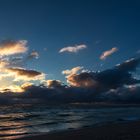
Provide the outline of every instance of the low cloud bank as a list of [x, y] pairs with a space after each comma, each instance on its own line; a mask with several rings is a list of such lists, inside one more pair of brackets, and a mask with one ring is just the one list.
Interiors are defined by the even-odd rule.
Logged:
[[[0, 94], [0, 102], [3, 103], [10, 102], [27, 103], [25, 102], [32, 103], [36, 102], [43, 103], [63, 103], [86, 102], [107, 102], [140, 103], [140, 80], [135, 78], [134, 77], [134, 73], [136, 72], [140, 62], [140, 58], [134, 58], [129, 60], [128, 60], [110, 69], [99, 72], [82, 71], [82, 68], [80, 67], [75, 68], [75, 69], [63, 71], [63, 74], [66, 74], [66, 77], [69, 85], [65, 85], [61, 81], [57, 80], [47, 80], [43, 82], [43, 84], [36, 86], [38, 85], [34, 85], [31, 83], [27, 83], [21, 88], [25, 91], [22, 93], [17, 93], [11, 94], [8, 90], [5, 94]], [[23, 73], [28, 75], [28, 72], [34, 73], [33, 74], [33, 76], [39, 75], [42, 73], [37, 73], [33, 71], [25, 71], [23, 69]], [[18, 74], [22, 75], [22, 73], [17, 70], [12, 70]]]

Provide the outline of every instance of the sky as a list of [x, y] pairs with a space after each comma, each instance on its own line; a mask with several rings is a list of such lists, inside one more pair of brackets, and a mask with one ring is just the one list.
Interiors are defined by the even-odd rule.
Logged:
[[[132, 58], [137, 58], [140, 53], [140, 8], [140, 4], [139, 0], [91, 0], [25, 0], [0, 0], [0, 56], [2, 63], [1, 77], [0, 83], [2, 88], [12, 88], [10, 87], [14, 82], [14, 86], [23, 84], [26, 82], [30, 82], [39, 83], [46, 80], [60, 80], [65, 84], [69, 85], [68, 76], [79, 72], [104, 71], [113, 68], [117, 64], [121, 64]], [[139, 70], [135, 75], [139, 79]], [[75, 86], [74, 83], [69, 86]]]

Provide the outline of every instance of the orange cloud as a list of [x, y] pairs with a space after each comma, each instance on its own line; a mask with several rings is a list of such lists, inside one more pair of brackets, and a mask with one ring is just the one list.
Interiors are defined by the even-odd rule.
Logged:
[[90, 74], [91, 73], [82, 73], [78, 74], [74, 74], [67, 76], [67, 81], [71, 86], [80, 87], [96, 87], [97, 86], [97, 82], [94, 80]]
[[109, 56], [118, 51], [118, 48], [115, 47], [102, 53], [102, 55], [100, 57], [101, 60], [103, 60], [107, 58]]
[[13, 55], [16, 54], [24, 53], [29, 49], [26, 47], [27, 41], [25, 40], [21, 40], [17, 41], [5, 41], [0, 44], [0, 55], [3, 56]]
[[21, 88], [25, 90], [26, 88], [27, 90], [29, 86], [30, 88], [33, 84], [34, 83], [27, 82], [23, 84], [22, 83]]
[[37, 80], [41, 80], [45, 79], [45, 74], [34, 70], [28, 70], [21, 68], [7, 68], [6, 71], [7, 72], [11, 75], [14, 75], [15, 77], [15, 81], [23, 80], [24, 81], [29, 81], [33, 80], [33, 81]]
[[62, 74], [66, 75], [70, 75], [75, 74], [82, 69], [84, 68], [82, 67], [79, 66], [75, 67], [70, 70], [66, 70], [62, 71]]
[[[9, 40], [7, 41], [2, 41], [0, 44], [0, 75], [1, 73], [0, 80], [0, 91], [3, 92], [7, 92], [11, 91], [14, 92], [23, 91], [23, 87], [27, 86], [27, 83], [28, 82], [30, 81], [38, 83], [45, 79], [45, 74], [37, 71], [35, 70], [28, 70], [24, 68], [21, 68], [21, 66], [23, 66], [27, 56], [20, 56], [16, 54], [22, 54], [26, 53], [28, 49], [27, 46], [27, 41], [25, 40], [19, 40], [17, 41]], [[32, 51], [29, 57], [32, 58], [38, 58], [39, 56], [38, 52], [34, 51]], [[26, 84], [22, 85], [24, 82], [26, 82]], [[21, 88], [21, 84], [22, 86]], [[29, 87], [29, 84], [28, 85]]]
[[[79, 66], [75, 67], [70, 70], [66, 70], [62, 71], [63, 72], [61, 73], [66, 75], [67, 83], [71, 85], [69, 86], [82, 87], [88, 87], [95, 86], [96, 82], [92, 79], [92, 77], [88, 72], [88, 70], [86, 73], [86, 70], [82, 70], [84, 68], [82, 67]], [[79, 74], [77, 73], [81, 70], [83, 71]]]

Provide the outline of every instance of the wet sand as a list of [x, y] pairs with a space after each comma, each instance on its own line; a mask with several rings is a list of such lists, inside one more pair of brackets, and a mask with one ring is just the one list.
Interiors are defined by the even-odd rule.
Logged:
[[132, 122], [127, 122], [111, 124], [107, 124], [102, 126], [90, 127], [84, 128], [77, 130], [70, 130], [66, 131], [56, 132], [45, 134], [40, 135], [32, 136], [27, 137], [18, 139], [16, 140], [140, 140], [140, 121], [134, 121]]

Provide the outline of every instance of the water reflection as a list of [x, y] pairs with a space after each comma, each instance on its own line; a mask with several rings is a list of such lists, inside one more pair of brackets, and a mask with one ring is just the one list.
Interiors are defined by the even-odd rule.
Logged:
[[0, 139], [6, 140], [7, 139], [16, 138], [20, 136], [21, 135], [29, 134], [27, 133], [29, 132], [28, 128], [24, 127], [27, 126], [28, 126], [28, 124], [24, 122], [7, 121], [4, 122], [0, 121]]
[[122, 108], [124, 107], [118, 108], [95, 108], [95, 107], [88, 109], [87, 107], [86, 109], [82, 107], [81, 108], [71, 107], [65, 108], [67, 107], [52, 107], [37, 105], [39, 106], [10, 106], [4, 107], [0, 106], [0, 138], [1, 140], [5, 140], [26, 136], [32, 134], [36, 134], [38, 133], [54, 131], [58, 130], [75, 129], [80, 128], [85, 126], [89, 126], [94, 124], [99, 123], [110, 121], [115, 121], [119, 119], [120, 118], [140, 118], [140, 108], [133, 108], [135, 107], [129, 108]]

